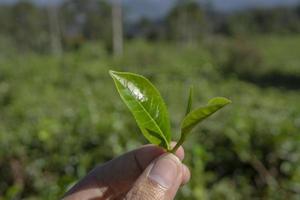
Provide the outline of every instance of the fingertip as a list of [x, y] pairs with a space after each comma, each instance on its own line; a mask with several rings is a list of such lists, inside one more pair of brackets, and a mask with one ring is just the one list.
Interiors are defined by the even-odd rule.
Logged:
[[175, 181], [180, 182], [180, 180], [178, 180], [178, 174], [182, 173], [182, 164], [178, 157], [171, 153], [166, 153], [158, 158], [154, 163], [148, 175], [148, 178], [157, 183], [161, 186], [167, 189], [170, 189], [174, 184]]
[[176, 156], [182, 161], [183, 160], [185, 155], [184, 150], [182, 146], [180, 146], [175, 153]]
[[142, 174], [136, 181], [133, 186], [127, 194], [125, 199], [174, 199], [175, 196], [182, 181], [183, 172], [182, 169], [182, 164], [179, 158], [175, 155], [171, 153], [165, 153], [157, 158], [157, 159], [148, 166]]
[[[184, 150], [182, 146], [181, 146], [176, 150], [175, 155], [182, 161], [184, 158], [185, 154]], [[171, 142], [171, 147], [173, 148], [176, 144], [176, 142]]]
[[182, 178], [182, 185], [184, 185], [188, 183], [190, 179], [191, 175], [189, 168], [184, 164], [182, 164], [183, 175]]

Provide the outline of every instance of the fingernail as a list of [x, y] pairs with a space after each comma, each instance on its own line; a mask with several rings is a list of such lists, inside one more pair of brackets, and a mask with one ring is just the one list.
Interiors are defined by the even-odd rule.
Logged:
[[148, 176], [151, 180], [168, 189], [170, 188], [176, 179], [179, 173], [179, 166], [180, 162], [178, 158], [175, 155], [171, 154], [166, 154], [157, 160], [151, 170]]

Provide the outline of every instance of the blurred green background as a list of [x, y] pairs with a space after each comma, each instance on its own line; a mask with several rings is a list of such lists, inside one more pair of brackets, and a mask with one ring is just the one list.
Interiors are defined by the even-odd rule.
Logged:
[[[160, 90], [169, 108], [174, 140], [178, 140], [178, 127], [184, 114], [189, 85], [195, 85], [195, 101], [198, 106], [206, 103], [208, 99], [217, 96], [227, 97], [234, 101], [231, 105], [200, 125], [185, 144], [186, 154], [185, 163], [191, 168], [192, 178], [190, 183], [181, 189], [176, 199], [214, 199], [219, 200], [258, 199], [286, 199], [295, 200], [300, 199], [300, 4], [278, 5], [261, 6], [243, 7], [222, 10], [219, 6], [231, 2], [239, 3], [251, 1], [224, 1], [215, 5], [213, 1], [136, 1], [112, 2], [97, 0], [66, 0], [55, 3], [23, 1], [0, 1], [0, 199], [59, 199], [67, 189], [96, 165], [146, 143], [130, 113], [120, 99], [108, 74], [109, 69], [139, 73], [149, 78]], [[170, 6], [162, 13], [157, 13], [162, 6]], [[138, 14], [144, 10], [150, 9], [150, 15]]]

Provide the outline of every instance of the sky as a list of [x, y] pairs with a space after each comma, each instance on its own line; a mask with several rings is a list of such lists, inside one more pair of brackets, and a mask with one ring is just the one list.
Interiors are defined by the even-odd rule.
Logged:
[[[129, 9], [130, 13], [131, 13], [129, 17], [134, 20], [139, 18], [140, 16], [147, 17], [153, 19], [161, 17], [169, 11], [177, 0], [123, 0], [125, 5]], [[210, 1], [212, 6], [217, 10], [223, 12], [227, 13], [232, 11], [245, 9], [249, 8], [264, 7], [269, 8], [267, 7], [282, 6], [287, 6], [300, 5], [300, 0], [198, 0], [199, 2], [206, 3]]]
[[[199, 1], [206, 2], [211, 1], [217, 9], [222, 10], [228, 10], [244, 8], [251, 7], [264, 6], [271, 7], [269, 6], [284, 5], [293, 5], [299, 3], [300, 3], [300, 0], [197, 0]], [[132, 4], [137, 4], [135, 3], [148, 5], [150, 4], [154, 5], [154, 4], [158, 5], [161, 4], [168, 5], [172, 5], [177, 0], [162, 0], [164, 1], [158, 0], [123, 0], [124, 2]], [[58, 3], [64, 1], [62, 0], [31, 0], [32, 2], [36, 2], [40, 4], [54, 3]], [[0, 0], [0, 3], [13, 3], [19, 0]]]
[[271, 7], [284, 5], [288, 5], [288, 6], [300, 4], [300, 0], [210, 0], [214, 3], [213, 4], [217, 10], [228, 11], [232, 10], [249, 8], [258, 7]]
[[[300, 0], [197, 0], [199, 1], [206, 2], [211, 1], [218, 10], [229, 10], [245, 8], [250, 7], [264, 6], [267, 7], [279, 5], [293, 5], [299, 3], [300, 3]], [[130, 6], [134, 6], [133, 4], [156, 5], [157, 6], [161, 4], [163, 4], [162, 8], [166, 5], [168, 6], [167, 7], [173, 4], [177, 0], [127, 0], [123, 0], [126, 4], [128, 3], [133, 5]], [[62, 0], [31, 0], [32, 2], [36, 2], [40, 4], [57, 3], [64, 1]], [[0, 0], [0, 3], [12, 3], [17, 1], [19, 0]]]

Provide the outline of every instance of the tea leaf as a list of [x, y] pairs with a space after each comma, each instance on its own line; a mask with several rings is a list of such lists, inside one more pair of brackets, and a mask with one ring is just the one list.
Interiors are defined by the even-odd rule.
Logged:
[[167, 149], [171, 148], [169, 145], [171, 140], [170, 129], [170, 125], [168, 112], [164, 102], [160, 94], [151, 82], [144, 77], [140, 75], [135, 74], [126, 72], [120, 72], [110, 71], [110, 74], [114, 81], [117, 89], [122, 99], [129, 109], [135, 118], [136, 121], [143, 134], [151, 143], [159, 145]]
[[189, 113], [183, 120], [181, 127], [181, 134], [184, 135], [188, 134], [196, 125], [211, 115], [231, 102], [229, 99], [221, 97], [218, 97], [211, 99], [206, 106], [202, 107], [199, 108]]

